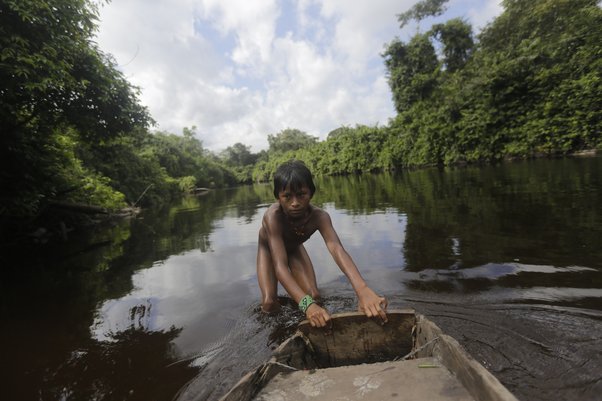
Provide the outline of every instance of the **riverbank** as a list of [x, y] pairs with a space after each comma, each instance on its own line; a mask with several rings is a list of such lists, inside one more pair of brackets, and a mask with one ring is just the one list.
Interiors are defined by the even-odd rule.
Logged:
[[36, 216], [31, 218], [21, 218], [4, 215], [0, 221], [0, 249], [5, 250], [12, 247], [22, 248], [29, 246], [44, 245], [56, 242], [67, 242], [83, 230], [89, 230], [94, 227], [109, 226], [120, 220], [138, 217], [143, 210], [139, 207], [130, 206], [115, 210], [108, 209], [92, 205], [61, 202], [50, 202], [47, 207]]

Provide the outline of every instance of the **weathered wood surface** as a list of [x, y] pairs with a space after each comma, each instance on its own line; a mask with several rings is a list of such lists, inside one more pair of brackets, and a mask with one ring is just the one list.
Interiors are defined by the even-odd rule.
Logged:
[[372, 401], [392, 400], [399, 401], [470, 401], [474, 399], [447, 368], [442, 365], [434, 358], [425, 358], [415, 360], [356, 365], [307, 371], [299, 371], [277, 374], [254, 399], [258, 401], [304, 401], [312, 399], [319, 400]]
[[262, 389], [278, 374], [284, 372], [289, 372], [293, 369], [282, 364], [276, 362], [272, 359], [267, 363], [261, 365], [254, 370], [245, 375], [238, 383], [238, 384], [229, 391], [221, 400], [226, 401], [249, 401], [253, 400], [258, 392]]
[[[518, 401], [515, 397], [489, 372], [466, 352], [456, 340], [446, 335], [432, 322], [411, 310], [388, 311], [389, 323], [382, 325], [378, 319], [372, 320], [359, 313], [345, 313], [332, 315], [332, 326], [327, 329], [312, 328], [306, 321], [301, 323], [296, 334], [281, 344], [270, 360], [245, 376], [221, 401], [273, 400], [292, 401], [311, 399], [330, 400], [340, 399], [351, 400], [439, 400]], [[413, 359], [398, 360], [407, 355], [411, 349]]]
[[431, 356], [435, 357], [452, 372], [475, 399], [486, 401], [518, 401], [516, 397], [508, 390], [488, 371], [469, 354], [464, 349], [455, 339], [443, 333], [440, 328], [422, 315], [418, 315], [416, 330], [416, 349], [428, 343], [430, 343], [416, 356], [421, 357]]
[[403, 356], [412, 350], [412, 338], [411, 333], [416, 321], [415, 312], [410, 309], [391, 311], [388, 315], [388, 323], [383, 324], [380, 318], [368, 319], [365, 315], [354, 312], [334, 315], [331, 320], [331, 326], [325, 329], [312, 327], [307, 320], [299, 324], [299, 331], [307, 337], [313, 348], [313, 353], [319, 367], [323, 368], [364, 363], [380, 362]]

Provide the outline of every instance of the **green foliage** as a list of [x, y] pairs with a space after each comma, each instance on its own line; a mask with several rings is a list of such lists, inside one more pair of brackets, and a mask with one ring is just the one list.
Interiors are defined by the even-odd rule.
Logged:
[[[110, 185], [111, 180], [109, 178], [96, 174], [91, 174], [83, 175], [82, 180], [83, 185], [78, 192], [82, 195], [81, 200], [88, 204], [104, 206], [106, 208], [116, 210], [126, 206], [125, 197], [122, 193], [115, 191]], [[77, 200], [77, 196], [72, 196], [70, 200]]]
[[3, 189], [0, 198], [0, 213], [3, 223], [35, 216], [53, 201], [86, 203], [112, 209], [123, 207], [126, 203], [146, 206], [161, 205], [193, 186], [217, 187], [236, 184], [235, 175], [206, 151], [195, 137], [193, 128], [185, 128], [181, 137], [166, 133], [151, 134], [147, 130], [152, 121], [147, 111], [138, 101], [139, 91], [126, 80], [111, 57], [101, 52], [94, 41], [97, 18], [97, 3], [90, 0], [0, 0], [0, 158], [0, 184]]
[[254, 165], [245, 165], [247, 166], [227, 167], [226, 171], [232, 176], [234, 181], [231, 185], [238, 184], [249, 184], [253, 182], [252, 176]]
[[257, 159], [258, 155], [255, 155], [250, 152], [250, 146], [246, 146], [240, 142], [228, 147], [222, 152], [220, 156], [224, 161], [227, 165], [234, 166], [246, 166], [254, 164]]
[[252, 173], [254, 162], [255, 164], [260, 155], [251, 153], [250, 147], [241, 143], [237, 143], [226, 148], [220, 155], [221, 160], [229, 169], [239, 183], [252, 183]]
[[[600, 147], [601, 138], [602, 110], [597, 104], [602, 97], [601, 77], [602, 11], [595, 1], [542, 0], [530, 1], [509, 0], [504, 2], [505, 11], [479, 35], [479, 42], [474, 46], [470, 26], [464, 21], [455, 19], [433, 26], [429, 32], [415, 35], [407, 44], [397, 40], [390, 43], [383, 55], [398, 115], [391, 123], [388, 145], [395, 149], [390, 159], [405, 166], [470, 162], [489, 162], [509, 158], [572, 153], [579, 150]], [[433, 59], [433, 47], [442, 49], [440, 57]]]
[[268, 134], [269, 152], [285, 152], [300, 149], [317, 143], [318, 138], [310, 135], [297, 129], [285, 129], [276, 135]]
[[388, 81], [393, 93], [394, 104], [398, 112], [406, 110], [415, 102], [429, 98], [436, 86], [438, 69], [438, 62], [435, 50], [429, 38], [429, 34], [417, 34], [407, 45], [397, 39], [393, 40], [388, 46], [383, 55], [388, 73]]
[[402, 29], [409, 21], [414, 20], [419, 21], [427, 17], [432, 16], [438, 16], [442, 14], [445, 10], [444, 4], [448, 2], [448, 0], [422, 0], [414, 5], [414, 6], [407, 11], [397, 16]]
[[[93, 41], [97, 11], [94, 3], [81, 0], [59, 0], [53, 1], [35, 0], [19, 1], [1, 0], [0, 5], [0, 117], [1, 136], [0, 141], [0, 184], [3, 189], [1, 215], [24, 216], [34, 215], [49, 200], [76, 196], [71, 186], [85, 186], [87, 194], [93, 186], [99, 192], [109, 181], [100, 177], [88, 166], [79, 166], [73, 159], [73, 146], [82, 142], [99, 143], [125, 135], [134, 128], [147, 126], [151, 121], [145, 108], [137, 102], [137, 89], [131, 86], [108, 57], [99, 50]], [[92, 202], [99, 201], [119, 204], [108, 192], [101, 197], [78, 195]], [[72, 144], [65, 143], [66, 131]]]
[[329, 139], [322, 144], [322, 148], [319, 154], [324, 156], [314, 163], [316, 172], [320, 174], [336, 175], [341, 174], [367, 172], [378, 170], [389, 167], [381, 164], [381, 153], [386, 137], [386, 131], [377, 127], [358, 126], [353, 129], [349, 128], [339, 131], [338, 135], [329, 136]]
[[[602, 11], [594, 1], [562, 1], [541, 0], [527, 3], [512, 1], [505, 2], [505, 12], [480, 35], [481, 46], [470, 69], [479, 71], [480, 82], [473, 88], [488, 95], [484, 102], [494, 128], [499, 134], [497, 156], [516, 155], [516, 148], [524, 155], [564, 153], [595, 147], [600, 137], [601, 111], [593, 102], [595, 97], [599, 101], [602, 90], [600, 84], [601, 64], [599, 55], [602, 41]], [[476, 93], [470, 93], [471, 97], [476, 97]]]
[[[236, 180], [232, 172], [219, 164], [203, 147], [201, 141], [195, 138], [194, 128], [183, 128], [183, 135], [177, 135], [164, 132], [149, 133], [145, 131], [134, 133], [129, 137], [98, 146], [88, 146], [87, 151], [80, 156], [89, 164], [94, 166], [105, 175], [113, 179], [115, 187], [125, 194], [128, 201], [133, 204], [151, 183], [152, 186], [143, 197], [142, 206], [161, 205], [168, 202], [182, 192], [188, 192], [197, 187], [222, 187], [236, 184]], [[107, 153], [113, 156], [109, 159], [105, 158]]]
[[181, 177], [177, 179], [179, 188], [183, 192], [191, 193], [196, 187], [196, 177], [192, 176], [184, 176], [186, 177]]
[[228, 185], [232, 185], [236, 183], [235, 179], [230, 171], [220, 165], [203, 147], [201, 141], [195, 138], [195, 126], [190, 129], [185, 128], [183, 136], [176, 135], [162, 132], [158, 132], [151, 136], [147, 149], [148, 154], [152, 155], [157, 161], [166, 171], [169, 176], [176, 178], [191, 176], [195, 177], [197, 187], [220, 187]]
[[[538, 0], [533, 2], [505, 1], [505, 11], [479, 35], [479, 40], [475, 45], [470, 25], [459, 18], [435, 25], [428, 32], [415, 34], [406, 44], [395, 38], [386, 48], [383, 56], [394, 101], [398, 114], [386, 127], [340, 127], [329, 133], [325, 141], [300, 144], [290, 140], [291, 146], [273, 146], [272, 136], [268, 157], [260, 160], [253, 170], [253, 180], [269, 180], [279, 164], [291, 158], [302, 159], [317, 176], [377, 171], [405, 167], [467, 163], [494, 162], [505, 158], [528, 157], [544, 154], [565, 154], [584, 149], [600, 147], [601, 108], [597, 105], [602, 97], [601, 78], [602, 11], [595, 1]], [[426, 1], [399, 17], [401, 23], [441, 13], [443, 1]]]
[[472, 28], [467, 22], [459, 18], [455, 18], [446, 22], [445, 24], [437, 24], [433, 26], [430, 32], [432, 36], [440, 41], [443, 46], [443, 63], [447, 71], [454, 72], [464, 67], [471, 55], [474, 47], [474, 42], [472, 36]]
[[[165, 170], [156, 159], [150, 156], [147, 150], [151, 135], [145, 130], [133, 131], [130, 136], [99, 144], [80, 144], [77, 154], [86, 166], [92, 166], [96, 171], [105, 176], [111, 178], [111, 186], [125, 195], [127, 203], [139, 206], [160, 206], [178, 196], [179, 189], [175, 180], [167, 174]], [[143, 198], [139, 199], [144, 192]]]
[[354, 128], [341, 127], [331, 132], [326, 141], [318, 142], [306, 147], [281, 153], [270, 152], [267, 159], [258, 161], [253, 170], [253, 181], [267, 181], [271, 180], [275, 171], [279, 165], [291, 159], [298, 159], [303, 161], [310, 169], [314, 175], [336, 175], [384, 170], [392, 167], [388, 153], [388, 149], [384, 146], [388, 137], [388, 132], [385, 128], [362, 126], [358, 126]]
[[204, 158], [204, 150], [200, 141], [192, 136], [180, 136], [164, 132], [157, 132], [148, 138], [149, 142], [147, 148], [152, 155], [171, 177], [194, 176], [200, 181], [206, 177], [199, 169], [199, 164]]
[[[44, 205], [54, 200], [80, 202], [115, 208], [126, 204], [160, 205], [196, 187], [222, 187], [270, 179], [277, 166], [290, 158], [302, 159], [316, 175], [340, 175], [418, 166], [499, 161], [503, 159], [562, 154], [602, 147], [602, 109], [598, 106], [602, 95], [602, 11], [596, 0], [504, 0], [504, 11], [474, 39], [470, 25], [461, 19], [452, 19], [413, 36], [407, 43], [394, 39], [386, 46], [383, 57], [397, 115], [386, 127], [344, 126], [331, 131], [324, 142], [296, 128], [268, 135], [269, 150], [254, 154], [242, 143], [233, 144], [217, 156], [207, 151], [195, 136], [195, 127], [183, 129], [182, 135], [147, 131], [152, 120], [138, 100], [138, 89], [130, 85], [109, 56], [102, 53], [93, 41], [97, 17], [96, 3], [89, 0], [0, 0], [0, 154], [1, 216], [35, 216]], [[402, 26], [411, 20], [440, 15], [447, 0], [423, 0], [397, 18]]]
[[85, 167], [80, 159], [76, 157], [77, 137], [76, 132], [70, 128], [55, 135], [57, 142], [51, 152], [61, 161], [54, 166], [52, 184], [57, 185], [50, 190], [56, 200], [68, 199], [69, 201], [100, 206], [110, 210], [115, 210], [126, 206], [124, 195], [112, 188], [110, 179]]

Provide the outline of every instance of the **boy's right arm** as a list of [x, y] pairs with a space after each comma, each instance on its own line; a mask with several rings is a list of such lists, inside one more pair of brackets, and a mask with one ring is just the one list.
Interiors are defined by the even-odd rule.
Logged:
[[[266, 213], [262, 224], [265, 230], [277, 279], [293, 299], [298, 304], [306, 294], [296, 281], [293, 276], [288, 265], [288, 258], [283, 239], [282, 227], [278, 221], [278, 217], [273, 213]], [[306, 316], [312, 326], [317, 327], [324, 327], [331, 318], [325, 309], [314, 303], [309, 306], [306, 311]]]

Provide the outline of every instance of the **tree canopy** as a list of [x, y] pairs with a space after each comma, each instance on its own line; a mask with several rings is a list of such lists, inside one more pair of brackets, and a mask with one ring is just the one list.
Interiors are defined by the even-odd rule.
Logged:
[[[181, 134], [151, 131], [153, 120], [138, 98], [139, 89], [131, 85], [119, 70], [111, 56], [103, 53], [94, 42], [98, 11], [92, 0], [0, 0], [0, 164], [0, 217], [35, 217], [53, 201], [69, 201], [118, 208], [128, 204], [159, 205], [196, 187], [221, 187], [269, 179], [278, 165], [291, 158], [303, 159], [315, 174], [343, 174], [423, 166], [491, 162], [505, 159], [568, 154], [582, 150], [602, 148], [602, 109], [598, 106], [602, 95], [602, 10], [596, 0], [503, 0], [504, 11], [476, 36], [467, 20], [454, 18], [417, 32], [405, 42], [397, 38], [386, 44], [382, 55], [396, 113], [386, 126], [342, 126], [331, 131], [325, 140], [291, 127], [267, 136], [269, 148], [256, 154], [244, 143], [236, 143], [217, 155], [207, 151], [196, 137], [195, 127], [184, 128]], [[402, 27], [411, 21], [444, 14], [446, 0], [423, 0], [397, 17]]]
[[[0, 125], [2, 132], [1, 147], [3, 167], [0, 174], [3, 191], [3, 212], [30, 214], [45, 200], [70, 191], [73, 186], [82, 187], [86, 182], [70, 182], [71, 170], [78, 170], [83, 174], [94, 178], [94, 173], [74, 159], [79, 140], [100, 143], [122, 136], [137, 127], [147, 127], [152, 121], [146, 109], [138, 103], [137, 92], [116, 68], [111, 58], [101, 52], [92, 39], [98, 12], [92, 2], [68, 0], [52, 1], [35, 0], [21, 1], [1, 0], [0, 5], [0, 41], [2, 50], [0, 60]], [[108, 180], [100, 180], [99, 184], [106, 184]]]
[[277, 134], [268, 134], [269, 151], [274, 152], [284, 152], [292, 150], [295, 150], [315, 144], [319, 140], [317, 138], [297, 129], [292, 129], [288, 128], [283, 130]]
[[56, 201], [84, 203], [114, 209], [136, 203], [142, 193], [146, 193], [143, 203], [159, 204], [167, 201], [179, 191], [198, 186], [217, 186], [232, 185], [236, 181], [233, 175], [195, 139], [194, 129], [184, 128], [182, 136], [149, 132], [154, 120], [139, 100], [139, 89], [131, 85], [119, 70], [112, 57], [102, 52], [94, 42], [98, 13], [96, 2], [86, 0], [0, 0], [0, 164], [0, 184], [2, 188], [0, 199], [0, 224], [15, 218], [33, 218]]
[[[529, 1], [509, 0], [503, 2], [504, 12], [482, 31], [474, 44], [470, 27], [466, 22], [457, 19], [433, 26], [428, 32], [416, 34], [407, 44], [395, 39], [387, 48], [384, 55], [395, 106], [399, 113], [390, 126], [398, 137], [403, 165], [442, 164], [461, 162], [492, 161], [515, 157], [530, 157], [540, 154], [561, 154], [600, 147], [601, 110], [594, 103], [602, 96], [600, 50], [602, 39], [602, 11], [594, 0], [539, 0]], [[435, 68], [422, 60], [433, 60], [433, 48], [442, 48]]]
[[[253, 172], [254, 179], [268, 179], [279, 163], [293, 157], [302, 159], [318, 174], [339, 174], [431, 165], [451, 165], [460, 163], [493, 162], [505, 159], [568, 154], [582, 150], [602, 148], [602, 109], [597, 105], [602, 97], [602, 49], [602, 10], [595, 0], [508, 0], [503, 2], [504, 12], [475, 37], [470, 24], [462, 19], [454, 18], [417, 33], [406, 42], [396, 38], [386, 45], [383, 57], [397, 115], [384, 127], [340, 127], [330, 132], [326, 140], [282, 153], [269, 152], [268, 159], [258, 163]], [[410, 20], [441, 15], [445, 1], [426, 0], [399, 16], [402, 26]]]
[[450, 0], [422, 0], [417, 3], [407, 11], [398, 15], [398, 20], [402, 29], [409, 21], [414, 20], [419, 21], [427, 17], [432, 16], [438, 16], [444, 13], [445, 9], [444, 4]]

